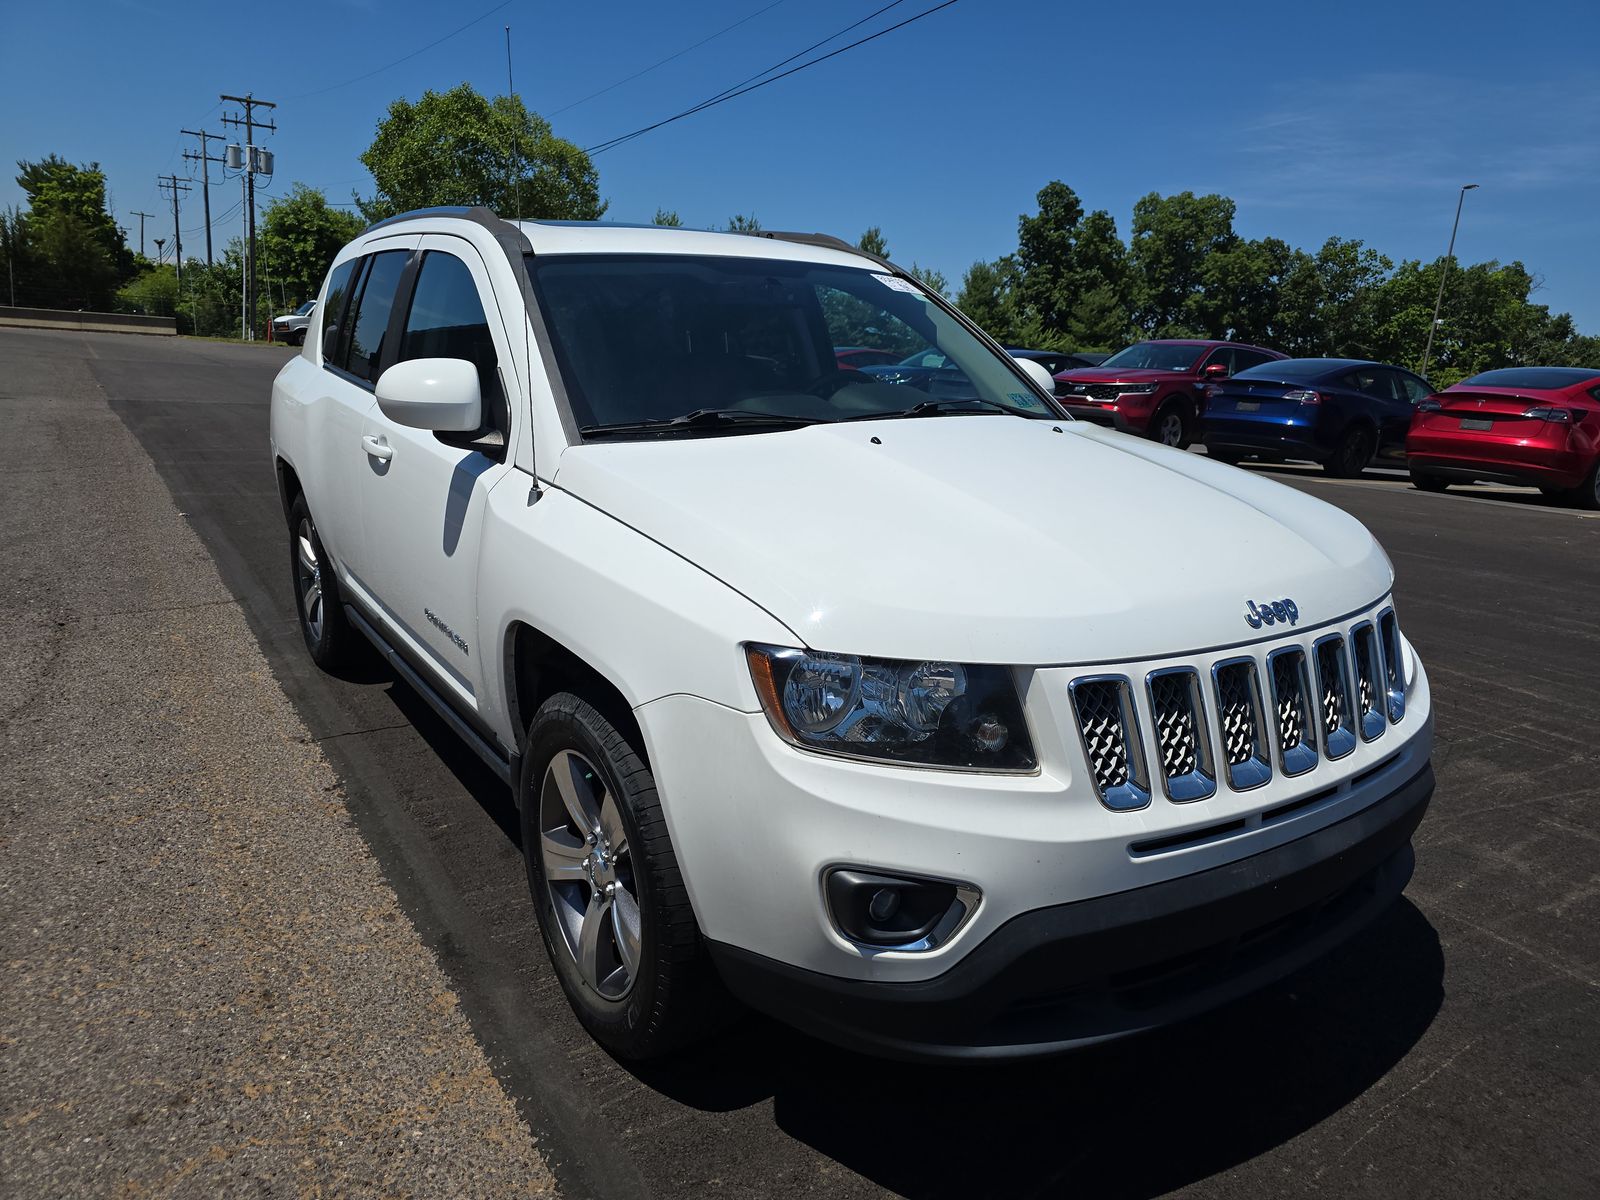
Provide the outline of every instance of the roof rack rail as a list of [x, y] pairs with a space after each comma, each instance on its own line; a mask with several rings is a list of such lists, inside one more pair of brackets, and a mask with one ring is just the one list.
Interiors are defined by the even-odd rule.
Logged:
[[821, 233], [811, 233], [765, 230], [749, 231], [751, 235], [801, 244], [811, 245], [834, 249], [864, 257], [879, 263], [899, 275], [908, 274], [885, 258], [862, 249], [835, 236]]
[[394, 224], [418, 218], [435, 217], [453, 217], [491, 226], [503, 222], [501, 218], [485, 206], [434, 206], [410, 210], [373, 223], [364, 229], [365, 233]]

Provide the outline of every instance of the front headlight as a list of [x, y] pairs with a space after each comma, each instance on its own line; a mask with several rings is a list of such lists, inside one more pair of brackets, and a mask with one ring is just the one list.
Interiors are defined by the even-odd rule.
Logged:
[[1153, 384], [1124, 384], [1118, 386], [1118, 390], [1125, 394], [1149, 394], [1157, 391], [1157, 385]]
[[790, 744], [811, 750], [911, 765], [959, 769], [1028, 772], [1037, 766], [1016, 689], [1009, 668], [938, 661], [902, 662], [750, 643], [745, 649], [756, 690], [773, 729]]

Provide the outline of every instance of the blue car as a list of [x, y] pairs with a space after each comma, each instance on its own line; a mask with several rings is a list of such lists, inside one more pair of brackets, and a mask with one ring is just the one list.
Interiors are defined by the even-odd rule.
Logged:
[[1321, 358], [1276, 360], [1244, 370], [1207, 388], [1202, 439], [1209, 456], [1234, 464], [1249, 457], [1271, 461], [1310, 460], [1321, 464], [1331, 475], [1357, 477], [1370, 463], [1387, 459], [1403, 465], [1406, 437], [1414, 406], [1434, 393], [1426, 380], [1399, 367], [1361, 360]]

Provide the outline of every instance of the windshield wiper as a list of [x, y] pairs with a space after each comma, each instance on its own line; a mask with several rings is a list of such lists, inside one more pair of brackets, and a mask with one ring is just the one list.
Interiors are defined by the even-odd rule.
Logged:
[[963, 414], [973, 412], [972, 405], [982, 406], [981, 411], [990, 411], [1012, 416], [1027, 417], [1024, 413], [999, 403], [975, 397], [966, 399], [932, 399], [923, 401], [903, 410], [865, 414], [847, 419], [858, 420], [879, 420]]
[[823, 423], [823, 419], [793, 415], [766, 413], [734, 409], [701, 409], [673, 418], [610, 423], [582, 427], [579, 432], [586, 437], [600, 437], [636, 433], [666, 433], [707, 429], [738, 428], [788, 429]]

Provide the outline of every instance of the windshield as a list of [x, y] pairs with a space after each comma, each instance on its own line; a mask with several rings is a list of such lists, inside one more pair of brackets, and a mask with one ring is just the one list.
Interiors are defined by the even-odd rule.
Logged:
[[316, 300], [309, 300], [301, 305], [295, 312], [295, 315], [304, 315], [308, 314], [315, 308]]
[[1193, 368], [1208, 347], [1183, 344], [1145, 342], [1132, 345], [1104, 360], [1100, 365], [1107, 368], [1146, 369], [1173, 371], [1187, 371]]
[[[577, 424], [586, 433], [614, 427], [679, 423], [674, 431], [695, 435], [755, 431], [782, 421], [814, 423], [901, 415], [920, 405], [917, 415], [963, 412], [1063, 419], [1024, 380], [1008, 359], [1000, 357], [918, 287], [903, 278], [863, 269], [774, 260], [676, 255], [528, 256], [528, 265]], [[943, 369], [909, 380], [839, 366], [835, 345], [880, 350], [897, 360], [930, 357]], [[733, 414], [733, 420], [706, 421], [707, 414]]]

